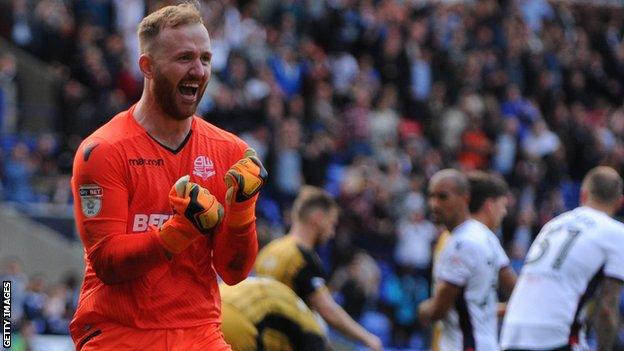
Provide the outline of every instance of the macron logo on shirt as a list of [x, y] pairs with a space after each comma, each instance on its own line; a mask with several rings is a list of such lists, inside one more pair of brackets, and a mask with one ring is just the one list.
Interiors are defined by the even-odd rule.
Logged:
[[131, 166], [164, 166], [164, 161], [162, 158], [156, 159], [152, 159], [138, 158], [136, 159], [129, 159], [128, 162]]

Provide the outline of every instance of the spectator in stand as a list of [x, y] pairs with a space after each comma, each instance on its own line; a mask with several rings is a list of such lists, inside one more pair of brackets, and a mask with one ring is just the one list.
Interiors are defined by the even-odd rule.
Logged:
[[397, 230], [398, 241], [395, 247], [395, 260], [399, 266], [422, 277], [428, 278], [431, 261], [432, 252], [432, 248], [437, 236], [438, 231], [434, 225], [425, 218], [425, 210], [426, 204], [424, 198], [421, 194], [416, 194], [412, 193], [407, 198], [404, 205], [406, 212], [404, 216], [400, 219]]
[[36, 199], [32, 185], [32, 181], [36, 170], [35, 165], [31, 157], [29, 148], [25, 143], [19, 142], [13, 148], [10, 155], [5, 162], [3, 166], [4, 182], [6, 186], [5, 200], [23, 203], [37, 200]]
[[528, 157], [537, 158], [542, 158], [552, 154], [560, 147], [560, 141], [558, 136], [550, 130], [544, 121], [540, 119], [533, 122], [530, 130], [522, 141], [522, 149]]
[[12, 54], [2, 54], [0, 57], [0, 134], [4, 134], [15, 133], [17, 130], [17, 78], [17, 60]]
[[24, 312], [27, 319], [31, 321], [36, 333], [40, 334], [45, 332], [47, 327], [44, 312], [44, 307], [46, 304], [47, 299], [45, 278], [40, 275], [36, 275], [30, 279], [26, 292], [24, 302]]
[[26, 297], [26, 289], [28, 282], [26, 275], [22, 271], [21, 262], [15, 258], [10, 258], [2, 262], [2, 269], [0, 272], [0, 281], [11, 281], [11, 320], [15, 329], [19, 328], [24, 312], [24, 305]]

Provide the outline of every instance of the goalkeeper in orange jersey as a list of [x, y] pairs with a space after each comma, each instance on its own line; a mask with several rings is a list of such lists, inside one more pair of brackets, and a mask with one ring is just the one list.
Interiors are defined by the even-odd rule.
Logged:
[[211, 49], [209, 36], [196, 5], [187, 3], [162, 8], [143, 19], [138, 28], [140, 51], [139, 65], [144, 76], [144, 88], [140, 100], [128, 110], [120, 113], [86, 139], [79, 148], [74, 161], [72, 186], [77, 227], [85, 248], [86, 271], [77, 310], [70, 326], [71, 335], [77, 350], [230, 350], [220, 331], [220, 302], [217, 274], [228, 284], [235, 284], [247, 277], [257, 254], [257, 241], [255, 225], [255, 206], [258, 193], [268, 175], [254, 152], [240, 139], [198, 118], [194, 114], [210, 78]]

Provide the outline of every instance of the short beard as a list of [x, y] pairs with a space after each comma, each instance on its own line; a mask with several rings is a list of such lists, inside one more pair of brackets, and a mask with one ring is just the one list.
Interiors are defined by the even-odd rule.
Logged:
[[177, 107], [174, 94], [176, 93], [177, 88], [170, 83], [164, 75], [157, 71], [156, 70], [154, 77], [154, 90], [156, 102], [165, 113], [176, 120], [182, 121], [192, 116], [193, 115], [186, 115], [181, 111]]

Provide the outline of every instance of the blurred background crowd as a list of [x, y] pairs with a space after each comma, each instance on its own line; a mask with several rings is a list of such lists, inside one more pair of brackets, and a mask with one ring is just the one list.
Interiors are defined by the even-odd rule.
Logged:
[[[443, 167], [490, 170], [502, 174], [511, 186], [509, 214], [498, 233], [516, 270], [541, 225], [556, 215], [577, 205], [581, 179], [590, 168], [602, 163], [624, 172], [624, 7], [616, 1], [478, 0], [222, 0], [202, 2], [202, 12], [213, 43], [212, 79], [197, 113], [208, 121], [237, 134], [258, 151], [270, 173], [270, 183], [258, 203], [261, 244], [283, 234], [289, 225], [289, 207], [303, 184], [322, 186], [336, 196], [343, 210], [335, 239], [320, 251], [337, 298], [354, 318], [382, 337], [386, 346], [422, 350], [428, 346], [428, 333], [416, 323], [416, 306], [429, 295], [431, 250], [439, 231], [427, 218], [425, 185], [432, 174]], [[38, 115], [19, 116], [26, 107], [21, 98], [24, 83], [16, 56], [0, 52], [0, 154], [1, 198], [15, 205], [45, 204], [71, 205], [70, 180], [73, 154], [82, 139], [117, 113], [138, 100], [143, 83], [137, 64], [136, 26], [145, 14], [169, 2], [144, 0], [1, 0], [0, 5], [0, 36], [43, 62], [54, 79], [54, 106], [45, 129], [34, 132], [27, 127]], [[36, 333], [64, 333], [75, 302], [75, 277], [58, 284], [20, 276], [24, 283], [24, 328]], [[65, 234], [71, 240], [78, 240], [71, 227]]]

